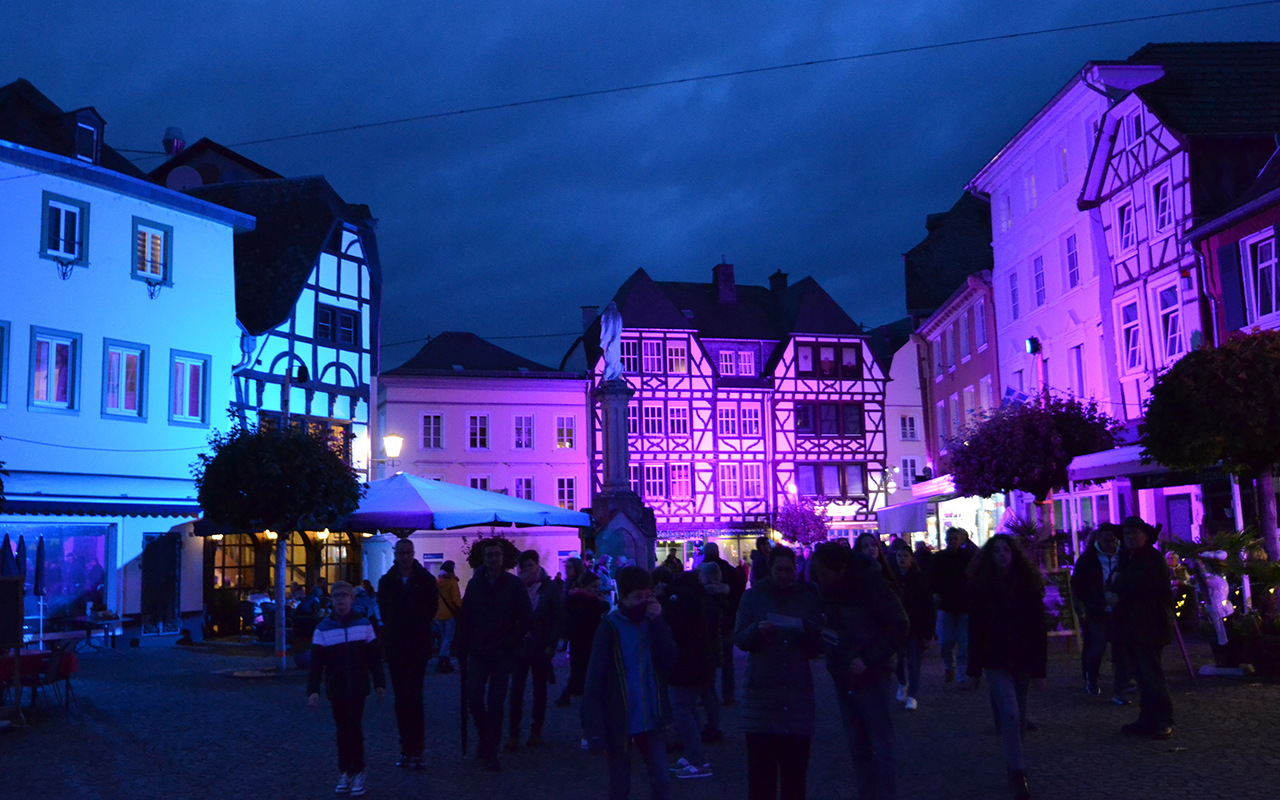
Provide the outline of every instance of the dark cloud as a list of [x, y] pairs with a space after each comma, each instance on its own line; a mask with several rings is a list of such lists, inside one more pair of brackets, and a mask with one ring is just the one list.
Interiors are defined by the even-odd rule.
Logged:
[[[575, 331], [579, 305], [603, 304], [638, 266], [663, 279], [705, 280], [721, 255], [737, 265], [740, 281], [761, 282], [775, 269], [816, 277], [857, 320], [878, 325], [904, 313], [900, 255], [922, 238], [924, 214], [949, 208], [973, 174], [1089, 59], [1122, 59], [1148, 41], [1254, 39], [1280, 21], [1278, 6], [881, 57], [503, 110], [243, 148], [245, 154], [287, 175], [324, 173], [348, 201], [369, 203], [377, 217], [385, 273], [384, 338], [391, 343], [453, 328], [504, 336]], [[289, 133], [717, 72], [1193, 8], [1209, 4], [1081, 1], [1052, 3], [829, 2], [603, 3], [576, 0], [557, 3], [307, 3], [237, 2], [145, 9], [129, 3], [57, 4], [11, 1], [0, 14], [0, 83], [24, 76], [64, 108], [95, 105], [108, 121], [108, 140], [117, 147], [154, 149], [168, 124], [227, 144]], [[502, 340], [502, 345], [555, 364], [573, 337]], [[389, 366], [408, 358], [413, 345], [386, 351]]]

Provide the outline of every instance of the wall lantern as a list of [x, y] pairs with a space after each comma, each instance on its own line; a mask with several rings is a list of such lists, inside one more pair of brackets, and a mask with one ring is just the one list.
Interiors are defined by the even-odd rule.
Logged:
[[397, 459], [400, 455], [404, 439], [400, 435], [393, 433], [389, 433], [383, 437], [384, 447], [389, 459]]
[[1041, 352], [1042, 346], [1040, 340], [1036, 337], [1033, 336], [1026, 339], [1026, 352], [1029, 354], [1037, 354]]

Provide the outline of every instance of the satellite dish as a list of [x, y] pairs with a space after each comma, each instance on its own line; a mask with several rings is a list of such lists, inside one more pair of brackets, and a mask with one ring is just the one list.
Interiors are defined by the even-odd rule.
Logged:
[[166, 179], [166, 186], [171, 189], [182, 191], [203, 186], [204, 182], [199, 172], [191, 166], [181, 165], [170, 171]]

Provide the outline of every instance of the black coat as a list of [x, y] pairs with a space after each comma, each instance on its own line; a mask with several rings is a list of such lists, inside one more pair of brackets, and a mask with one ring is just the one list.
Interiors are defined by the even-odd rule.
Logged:
[[734, 625], [738, 607], [747, 585], [747, 579], [743, 572], [730, 564], [721, 557], [706, 560], [712, 561], [720, 566], [721, 574], [721, 581], [729, 587], [728, 606], [722, 629], [726, 631], [732, 631]]
[[576, 588], [570, 590], [564, 602], [566, 635], [572, 649], [581, 647], [583, 652], [588, 652], [603, 615], [609, 611], [608, 603], [596, 594], [585, 589]]
[[[827, 641], [827, 667], [838, 689], [847, 690], [860, 687], [891, 671], [890, 660], [906, 643], [909, 631], [909, 622], [901, 601], [881, 573], [880, 566], [856, 554], [851, 554], [844, 578], [832, 595], [823, 599], [823, 609], [827, 628], [835, 634], [835, 642]], [[856, 680], [852, 677], [850, 669], [854, 659], [860, 659], [868, 669]]]
[[932, 591], [937, 597], [937, 609], [949, 613], [965, 613], [968, 609], [969, 592], [967, 570], [978, 549], [971, 543], [966, 541], [960, 548], [942, 550], [933, 556], [929, 569], [929, 575]]
[[488, 578], [486, 571], [482, 569], [468, 582], [464, 596], [456, 642], [460, 657], [476, 656], [485, 657], [497, 656], [512, 657], [518, 652], [525, 636], [533, 626], [532, 607], [523, 581], [511, 573], [502, 572], [494, 582]]
[[1174, 605], [1169, 568], [1163, 555], [1150, 544], [1136, 550], [1122, 550], [1113, 583], [1119, 601], [1112, 612], [1116, 631], [1115, 641], [1140, 647], [1164, 647], [1172, 641]]
[[906, 574], [899, 573], [898, 577], [902, 590], [902, 600], [909, 619], [909, 633], [926, 641], [934, 639], [936, 627], [936, 610], [930, 585], [926, 577], [919, 567], [914, 565]]
[[[1090, 544], [1081, 555], [1074, 566], [1071, 577], [1071, 587], [1074, 599], [1088, 617], [1100, 619], [1106, 617], [1107, 607], [1105, 596], [1107, 588], [1104, 584], [1103, 569], [1100, 556], [1095, 545]], [[1114, 570], [1111, 577], [1117, 577]]]
[[564, 610], [562, 596], [556, 583], [544, 573], [539, 578], [541, 585], [538, 591], [538, 601], [532, 612], [532, 627], [525, 637], [523, 654], [527, 657], [549, 657], [554, 655], [555, 646], [563, 635], [564, 627]]
[[668, 677], [668, 684], [689, 689], [711, 684], [721, 655], [709, 633], [707, 621], [708, 614], [705, 592], [695, 573], [683, 572], [675, 580], [663, 608], [663, 614], [676, 646], [677, 660]]
[[425, 658], [430, 656], [433, 646], [433, 622], [438, 609], [439, 595], [435, 578], [419, 563], [414, 562], [407, 582], [400, 577], [398, 569], [394, 566], [379, 580], [377, 597], [382, 625], [381, 638], [384, 652], [389, 660], [414, 657]]
[[1026, 674], [1033, 678], [1043, 678], [1046, 674], [1048, 640], [1042, 589], [1024, 588], [1005, 583], [986, 587], [975, 587], [969, 598], [967, 675], [977, 678], [985, 668], [1006, 670]]

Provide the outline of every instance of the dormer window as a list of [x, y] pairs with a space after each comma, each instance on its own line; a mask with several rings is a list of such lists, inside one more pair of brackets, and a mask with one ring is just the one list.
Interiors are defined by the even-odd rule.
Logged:
[[93, 108], [87, 107], [69, 113], [64, 117], [73, 146], [72, 156], [79, 160], [94, 164], [100, 164], [101, 146], [105, 122]]
[[98, 132], [93, 126], [78, 122], [76, 133], [76, 158], [93, 163], [97, 161], [98, 145]]

